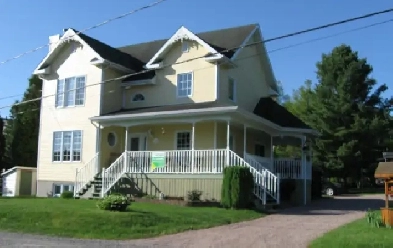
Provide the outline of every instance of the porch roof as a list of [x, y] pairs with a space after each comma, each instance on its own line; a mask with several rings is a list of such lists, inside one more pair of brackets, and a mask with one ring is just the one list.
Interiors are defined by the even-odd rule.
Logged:
[[[189, 117], [191, 122], [191, 117], [198, 117], [202, 118], [211, 115], [225, 117], [228, 119], [232, 118], [229, 116], [239, 117], [239, 116], [257, 123], [261, 123], [271, 128], [277, 132], [296, 132], [316, 134], [316, 131], [307, 126], [295, 125], [297, 126], [283, 126], [279, 124], [285, 124], [284, 122], [276, 123], [272, 120], [265, 118], [271, 116], [265, 116], [263, 110], [260, 111], [253, 114], [238, 107], [239, 106], [224, 104], [214, 100], [210, 102], [158, 106], [128, 109], [122, 109], [118, 111], [108, 113], [103, 115], [89, 118], [91, 120], [103, 124], [113, 123], [119, 121], [128, 121], [126, 120], [140, 121], [149, 119], [164, 120], [161, 118], [180, 118]], [[297, 118], [288, 112], [281, 111], [286, 115], [281, 118], [293, 118], [291, 119]], [[267, 108], [271, 107], [260, 103], [257, 104], [256, 109], [263, 108]], [[293, 122], [293, 123], [297, 124], [299, 123]]]

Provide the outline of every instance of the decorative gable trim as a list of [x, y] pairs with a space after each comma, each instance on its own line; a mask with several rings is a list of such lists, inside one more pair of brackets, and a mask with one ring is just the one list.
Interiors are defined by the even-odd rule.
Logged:
[[70, 29], [69, 28], [55, 45], [52, 45], [53, 48], [51, 50], [38, 66], [36, 68], [33, 73], [37, 75], [39, 74], [43, 74], [41, 72], [42, 66], [49, 63], [57, 56], [60, 51], [60, 50], [67, 42], [74, 41], [80, 43], [84, 47], [89, 47], [95, 54], [94, 56], [99, 59], [102, 59], [100, 55], [93, 50], [87, 43], [76, 34], [74, 30]]
[[224, 57], [222, 54], [220, 54], [213, 48], [207, 43], [183, 26], [182, 26], [160, 49], [150, 60], [145, 66], [146, 68], [151, 69], [157, 69], [158, 66], [154, 64], [158, 58], [167, 52], [173, 44], [177, 42], [177, 41], [188, 40], [194, 41], [198, 43], [204, 47], [209, 53], [213, 54], [217, 54], [217, 56], [221, 58]]

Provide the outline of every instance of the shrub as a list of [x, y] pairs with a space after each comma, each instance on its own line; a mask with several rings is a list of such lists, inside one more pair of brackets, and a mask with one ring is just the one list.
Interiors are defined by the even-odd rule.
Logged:
[[188, 201], [200, 201], [201, 196], [203, 192], [198, 190], [191, 190], [193, 191], [188, 191], [187, 196]]
[[233, 208], [237, 209], [242, 208], [246, 208], [250, 203], [252, 199], [254, 185], [254, 181], [252, 173], [250, 172], [249, 168], [245, 167], [237, 166], [229, 167], [224, 169], [224, 176], [222, 185], [221, 200], [221, 205], [226, 208]]
[[119, 194], [113, 194], [106, 196], [97, 202], [97, 207], [102, 210], [119, 211], [126, 211], [128, 206], [130, 205], [130, 201], [128, 201], [127, 197]]
[[70, 191], [63, 191], [65, 192], [61, 193], [60, 197], [64, 199], [70, 199], [74, 198], [74, 193]]

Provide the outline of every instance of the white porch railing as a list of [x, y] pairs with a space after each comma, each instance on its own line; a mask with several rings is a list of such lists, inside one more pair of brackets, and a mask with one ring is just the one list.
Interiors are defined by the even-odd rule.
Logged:
[[274, 160], [273, 169], [273, 173], [280, 173], [281, 177], [281, 178], [292, 179], [302, 179], [303, 177], [301, 161], [299, 160], [290, 159], [284, 158], [275, 158]]
[[[185, 150], [183, 151], [178, 150], [174, 151], [133, 151], [125, 152], [109, 167], [102, 170], [102, 197], [120, 180], [124, 173], [171, 173], [175, 174], [210, 173], [222, 173], [225, 166], [244, 166], [249, 168], [255, 179], [255, 195], [262, 200], [263, 204], [266, 204], [266, 194], [270, 195], [279, 202], [279, 178], [269, 171], [265, 169], [260, 171], [262, 167], [256, 162], [253, 163], [257, 168], [251, 165], [242, 158], [232, 151], [224, 150]], [[165, 162], [165, 166], [158, 168], [152, 168], [153, 153], [160, 152]]]
[[95, 153], [97, 154], [88, 162], [82, 167], [78, 169], [76, 169], [76, 173], [74, 189], [74, 196], [76, 196], [82, 189], [84, 187], [93, 179], [96, 173], [96, 171], [98, 167], [99, 159], [100, 158], [99, 153]]

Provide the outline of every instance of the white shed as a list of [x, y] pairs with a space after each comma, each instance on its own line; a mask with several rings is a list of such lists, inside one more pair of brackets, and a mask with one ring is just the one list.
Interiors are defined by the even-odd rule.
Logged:
[[2, 197], [28, 196], [32, 196], [36, 195], [36, 168], [16, 166], [8, 170], [1, 173], [2, 181]]

